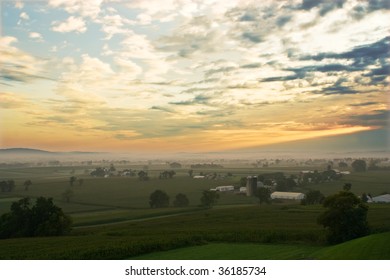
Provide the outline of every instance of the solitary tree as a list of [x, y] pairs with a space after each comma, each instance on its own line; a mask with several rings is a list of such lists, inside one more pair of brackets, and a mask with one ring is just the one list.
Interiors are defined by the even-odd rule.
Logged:
[[346, 190], [343, 190], [336, 194], [330, 196], [325, 199], [323, 205], [327, 210], [318, 216], [318, 223], [324, 226], [327, 231], [327, 239], [329, 243], [339, 243], [366, 235], [370, 231], [367, 222], [367, 216], [368, 206], [362, 202], [362, 200], [351, 192]]
[[218, 199], [219, 199], [219, 195], [217, 192], [208, 190], [204, 190], [201, 199], [201, 205], [204, 207], [208, 208], [212, 208], [212, 206], [216, 204]]
[[69, 189], [64, 190], [66, 191], [62, 193], [62, 196], [64, 200], [68, 203], [69, 203], [72, 198], [73, 198], [74, 194], [73, 190], [72, 190], [68, 188]]
[[71, 176], [69, 180], [70, 185], [73, 186], [74, 182], [78, 179], [74, 176]]
[[184, 194], [181, 193], [177, 194], [173, 203], [174, 207], [187, 207], [189, 204], [189, 200], [185, 194]]
[[28, 191], [30, 185], [31, 186], [32, 185], [32, 181], [29, 179], [27, 180], [23, 183], [23, 184], [25, 188], [25, 191]]
[[353, 161], [351, 165], [354, 171], [357, 172], [365, 172], [367, 167], [366, 164], [367, 163], [363, 160], [360, 159]]
[[193, 175], [193, 170], [191, 169], [187, 171], [189, 172], [188, 173], [191, 178]]
[[155, 190], [150, 196], [150, 198], [149, 203], [151, 208], [161, 208], [168, 207], [169, 205], [169, 201], [170, 199], [167, 193], [161, 190]]

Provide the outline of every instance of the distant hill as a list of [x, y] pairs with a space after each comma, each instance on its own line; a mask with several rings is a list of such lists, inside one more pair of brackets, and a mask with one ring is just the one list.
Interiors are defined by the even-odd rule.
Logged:
[[108, 153], [88, 152], [79, 151], [63, 152], [55, 152], [37, 149], [25, 148], [9, 148], [5, 149], [0, 149], [0, 162], [29, 162], [45, 160], [89, 160], [108, 156]]
[[42, 154], [46, 155], [55, 154], [54, 152], [47, 151], [43, 150], [26, 148], [9, 148], [7, 149], [0, 149], [0, 155], [3, 154], [33, 154], [37, 155]]

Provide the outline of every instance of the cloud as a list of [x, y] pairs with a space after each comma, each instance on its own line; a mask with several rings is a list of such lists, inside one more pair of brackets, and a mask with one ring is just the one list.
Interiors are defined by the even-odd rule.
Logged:
[[171, 36], [165, 36], [160, 39], [159, 49], [163, 51], [172, 52], [176, 53], [178, 57], [189, 58], [198, 53], [211, 53], [217, 51], [220, 45], [221, 40], [223, 40], [222, 35], [220, 31], [207, 16], [199, 16], [193, 18], [176, 29]]
[[20, 13], [20, 17], [19, 15], [20, 19], [26, 20], [29, 20], [29, 15], [25, 12]]
[[88, 17], [92, 19], [96, 19], [101, 11], [101, 6], [103, 2], [103, 0], [49, 0], [49, 5], [52, 7], [57, 8], [61, 8], [65, 9], [68, 13], [73, 14], [78, 14], [82, 17]]
[[378, 105], [381, 103], [377, 102], [365, 102], [361, 103], [349, 104], [349, 106], [358, 107], [362, 107], [374, 105]]
[[30, 32], [29, 34], [29, 38], [30, 38], [39, 42], [43, 42], [43, 38], [41, 34], [37, 32]]
[[361, 125], [375, 127], [388, 127], [390, 118], [390, 112], [387, 110], [375, 110], [371, 112], [364, 114], [359, 114], [359, 112], [356, 112], [356, 114], [349, 116], [345, 122], [352, 125]]
[[170, 102], [170, 104], [175, 105], [188, 105], [205, 104], [209, 104], [209, 101], [213, 99], [209, 96], [201, 95], [197, 95], [191, 100], [175, 102]]
[[329, 12], [333, 10], [338, 8], [342, 8], [346, 1], [348, 0], [303, 0], [301, 4], [296, 7], [300, 9], [308, 11], [313, 9], [314, 8], [319, 8], [319, 14], [322, 16], [326, 15]]
[[175, 111], [169, 108], [161, 106], [153, 106], [149, 109], [153, 110], [157, 110], [170, 113], [175, 113]]
[[24, 5], [23, 1], [15, 1], [15, 8], [20, 9], [21, 9], [25, 6]]
[[87, 29], [85, 23], [85, 22], [82, 18], [78, 18], [73, 16], [70, 16], [66, 21], [62, 22], [60, 22], [56, 21], [52, 23], [52, 30], [58, 32], [63, 33], [72, 32], [74, 31], [78, 33], [84, 33]]
[[0, 79], [7, 82], [13, 82], [11, 81], [22, 82], [30, 82], [36, 79], [48, 79], [44, 70], [46, 63], [46, 61], [37, 58], [28, 54], [17, 48], [13, 46], [18, 40], [14, 37], [6, 36], [4, 37], [0, 37], [0, 64], [2, 65], [2, 69], [0, 73]]
[[17, 94], [13, 93], [0, 92], [0, 100], [1, 100], [0, 104], [0, 108], [7, 109], [17, 109], [22, 108], [27, 106], [28, 102]]
[[376, 60], [381, 59], [385, 59], [389, 56], [390, 36], [388, 36], [380, 40], [371, 44], [363, 45], [355, 47], [350, 51], [339, 53], [331, 53], [333, 52], [325, 53], [321, 53], [314, 55], [304, 56], [300, 58], [303, 60], [310, 60], [321, 61], [325, 59], [350, 59], [354, 61], [353, 65], [357, 67], [360, 66], [365, 66], [369, 65], [374, 64]]
[[[357, 46], [349, 51], [337, 53], [332, 52], [309, 55], [299, 57], [299, 60], [304, 62], [309, 61], [313, 61], [317, 64], [308, 65], [300, 67], [293, 67], [281, 69], [287, 73], [282, 76], [275, 76], [266, 78], [259, 80], [262, 82], [268, 82], [289, 81], [301, 79], [310, 79], [317, 73], [332, 73], [338, 75], [344, 73], [348, 73], [352, 77], [351, 73], [360, 72], [360, 77], [368, 77], [372, 81], [364, 84], [378, 85], [378, 82], [386, 84], [385, 80], [389, 73], [389, 66], [386, 61], [389, 54], [390, 37], [386, 37], [371, 44]], [[360, 92], [348, 86], [344, 86], [336, 83], [335, 85], [323, 88], [323, 93], [328, 94], [354, 94]], [[380, 67], [377, 66], [379, 63]]]

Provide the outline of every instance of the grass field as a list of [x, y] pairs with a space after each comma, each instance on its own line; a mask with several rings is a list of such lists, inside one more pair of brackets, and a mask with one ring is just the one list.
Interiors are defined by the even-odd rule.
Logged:
[[[75, 226], [71, 235], [62, 237], [0, 240], [0, 259], [125, 259], [140, 256], [144, 258], [165, 258], [159, 252], [165, 251], [174, 259], [180, 259], [174, 254], [182, 254], [184, 258], [195, 258], [202, 255], [208, 258], [220, 258], [211, 252], [224, 252], [224, 258], [241, 259], [249, 258], [272, 259], [304, 259], [314, 255], [324, 239], [324, 231], [316, 222], [317, 217], [324, 209], [320, 206], [302, 206], [297, 202], [285, 202], [259, 206], [256, 198], [252, 198], [231, 193], [222, 193], [217, 205], [211, 210], [199, 208], [202, 191], [222, 185], [238, 185], [241, 176], [256, 175], [267, 172], [282, 171], [288, 174], [297, 174], [301, 168], [296, 166], [278, 167], [263, 169], [246, 166], [236, 166], [209, 171], [224, 174], [231, 171], [234, 175], [221, 180], [193, 179], [188, 176], [187, 169], [177, 170], [175, 178], [162, 180], [156, 177], [166, 166], [149, 167], [152, 178], [144, 183], [136, 178], [113, 177], [109, 178], [94, 178], [83, 174], [85, 167], [45, 167], [0, 169], [0, 179], [15, 179], [16, 189], [11, 193], [0, 193], [0, 214], [8, 211], [12, 202], [26, 196], [34, 198], [40, 196], [53, 197], [56, 204], [72, 217]], [[359, 195], [364, 192], [376, 195], [389, 190], [390, 174], [387, 172], [371, 171], [364, 173], [352, 173], [339, 181], [307, 186], [303, 189], [297, 188], [296, 191], [305, 191], [309, 188], [318, 190], [327, 195], [339, 191], [346, 182], [352, 182], [352, 191]], [[150, 209], [149, 204], [149, 194], [158, 188], [167, 192], [172, 201], [177, 193], [185, 193], [191, 202], [188, 208], [178, 208]], [[390, 204], [369, 205], [368, 220], [373, 232], [381, 232], [390, 231]], [[72, 188], [74, 195], [69, 204], [63, 201], [62, 194], [70, 186], [69, 181], [70, 173], [74, 168], [76, 177], [85, 179], [82, 185], [75, 184]], [[200, 252], [186, 257], [186, 247], [194, 247]], [[33, 184], [28, 191], [24, 191], [23, 182], [27, 179], [31, 179]], [[327, 258], [325, 247], [321, 258]], [[229, 246], [238, 246], [233, 251]], [[147, 257], [146, 253], [153, 253]]]
[[162, 252], [158, 252], [139, 256], [131, 259], [156, 260], [232, 260], [236, 259], [243, 260], [294, 260], [307, 259], [330, 260], [390, 260], [390, 232], [375, 234], [354, 240], [338, 245], [326, 247], [316, 246], [294, 245], [254, 244], [239, 244], [219, 243], [193, 247], [183, 248]]
[[310, 258], [310, 255], [322, 248], [318, 246], [292, 245], [255, 244], [240, 244], [218, 243], [216, 244], [209, 244], [201, 246], [183, 248], [162, 252], [153, 253], [139, 256], [131, 259], [152, 260], [238, 260], [297, 260]]

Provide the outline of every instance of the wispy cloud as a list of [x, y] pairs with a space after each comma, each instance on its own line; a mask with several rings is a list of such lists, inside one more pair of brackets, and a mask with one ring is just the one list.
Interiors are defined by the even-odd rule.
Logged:
[[76, 31], [74, 32], [78, 33], [84, 33], [87, 29], [85, 22], [82, 18], [75, 17], [71, 15], [68, 19], [63, 22], [60, 22], [56, 21], [52, 23], [52, 30], [57, 32], [64, 33]]

